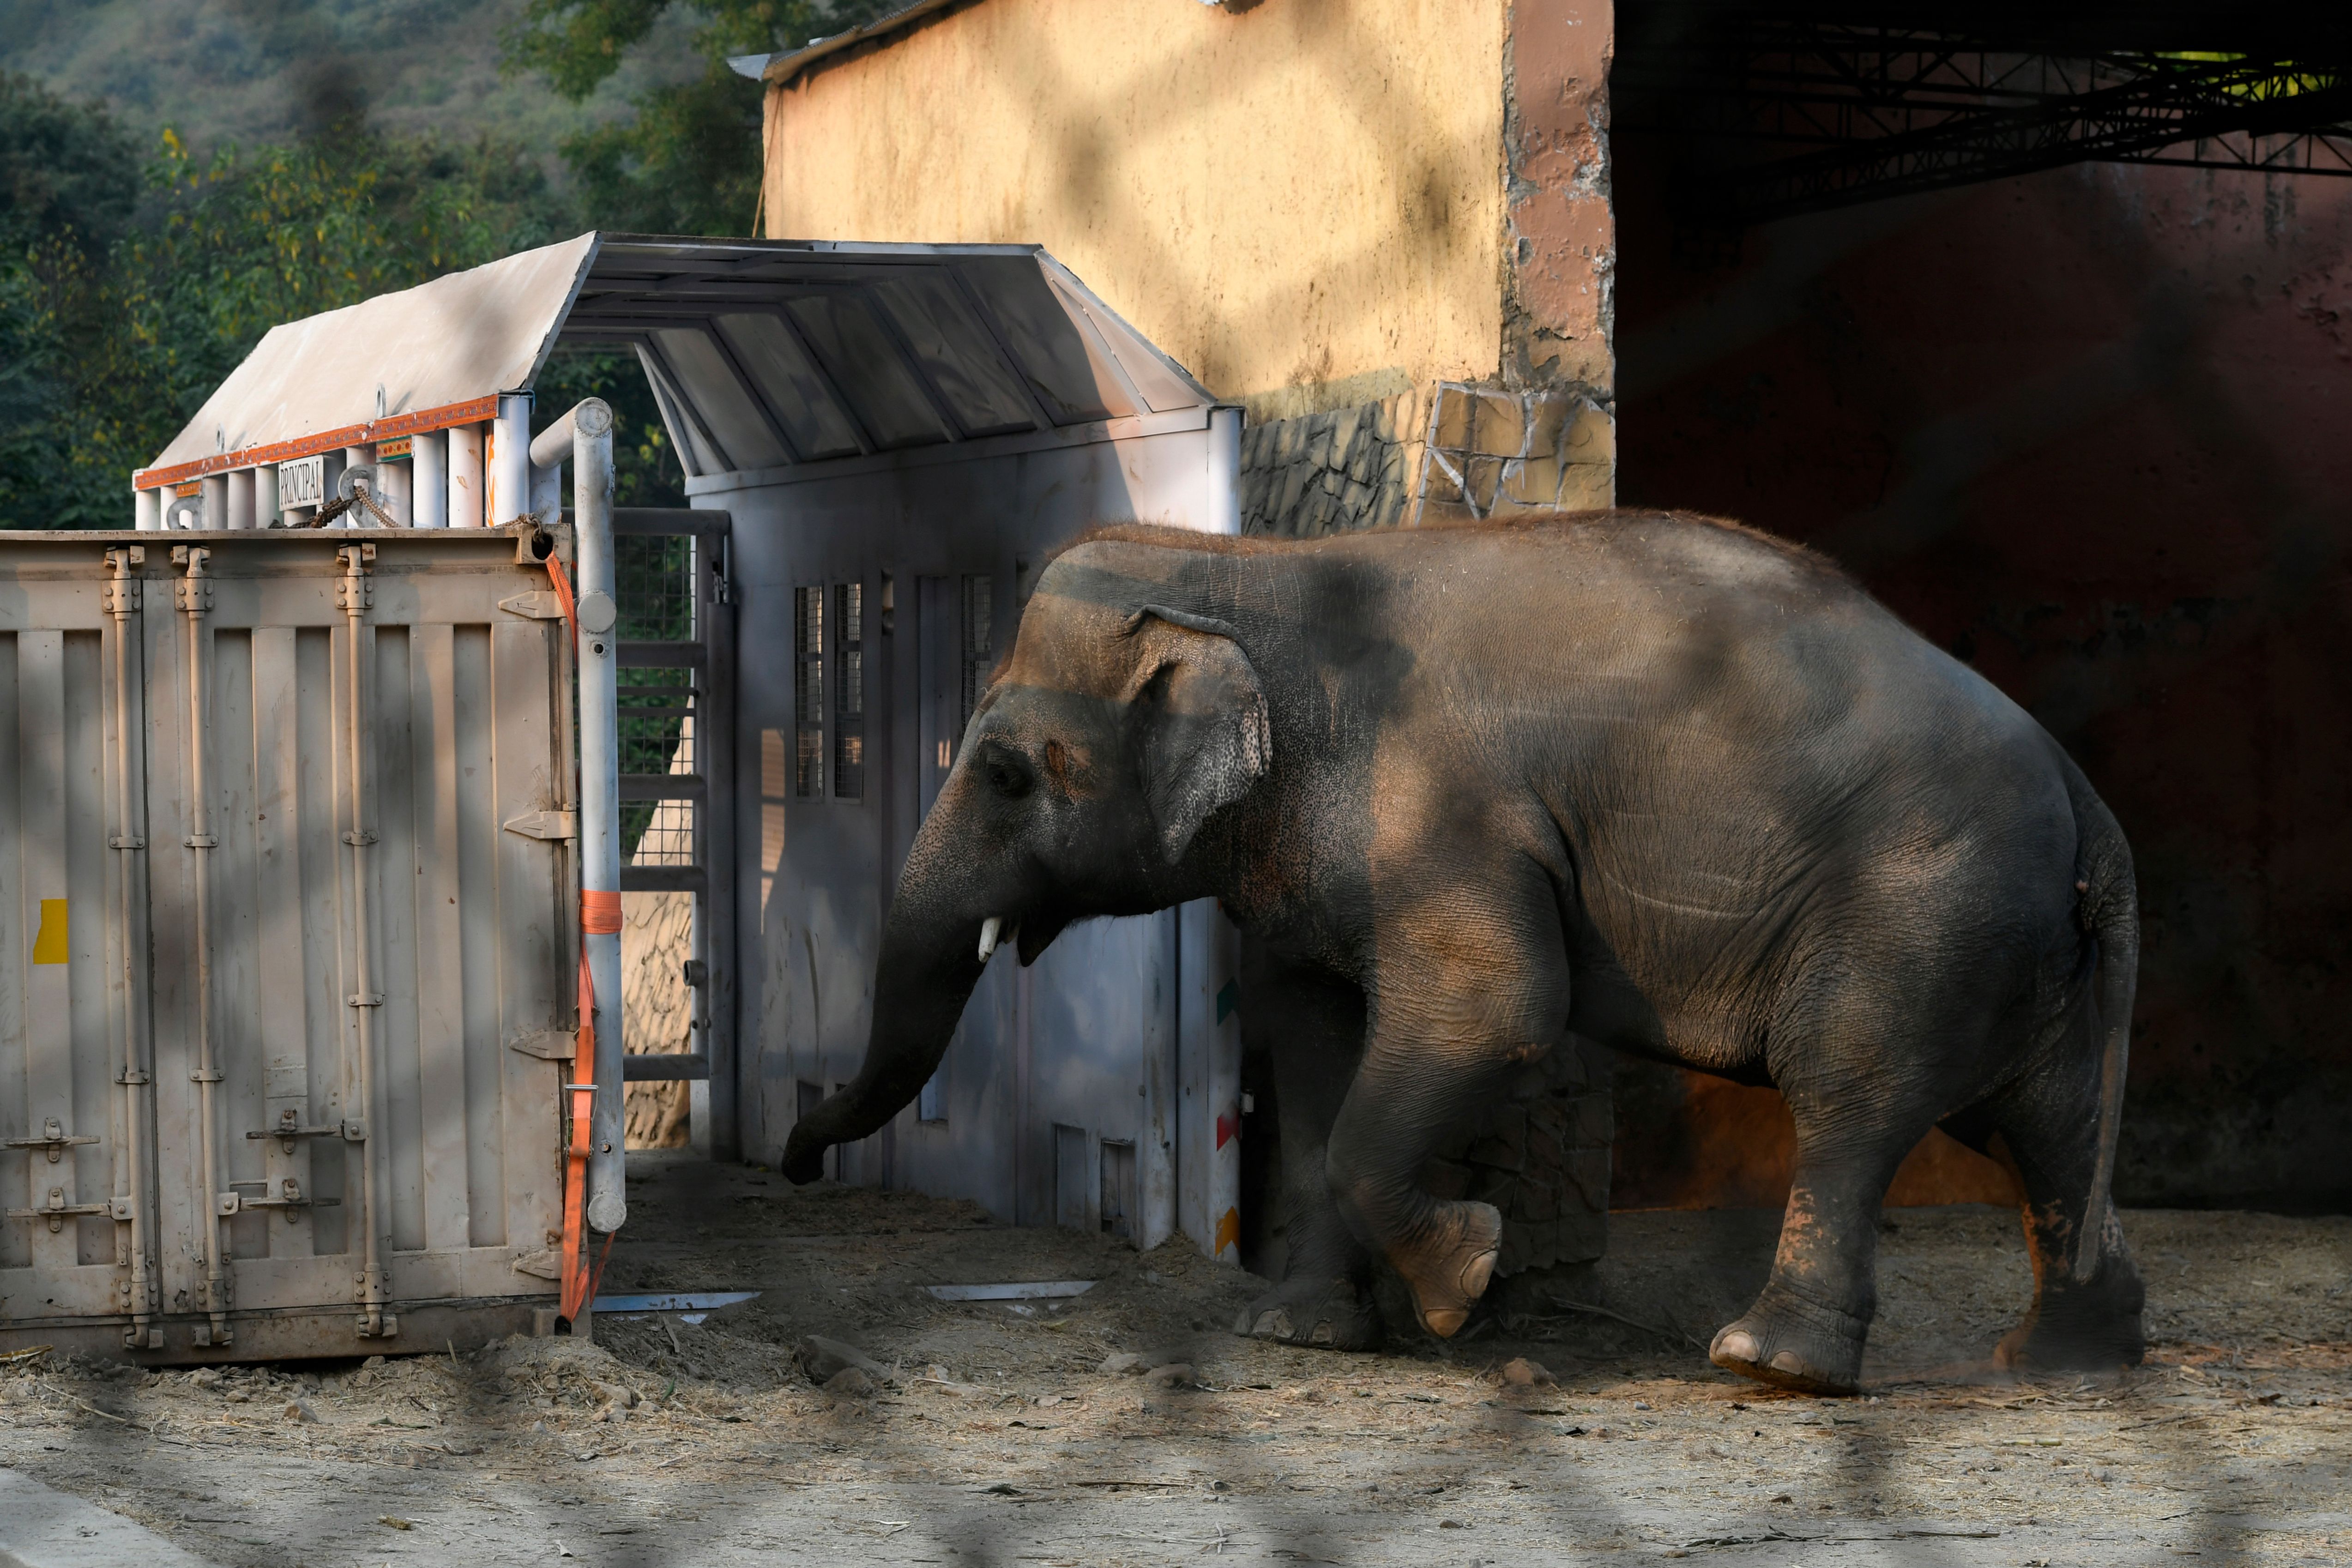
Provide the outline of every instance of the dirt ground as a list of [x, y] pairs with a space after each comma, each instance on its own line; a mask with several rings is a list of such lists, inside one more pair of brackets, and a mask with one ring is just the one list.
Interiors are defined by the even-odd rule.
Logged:
[[[228, 1564], [554, 1563], [1168, 1563], [1208, 1558], [1355, 1564], [1491, 1564], [1689, 1558], [1747, 1565], [2352, 1563], [2352, 1219], [2139, 1211], [2126, 1221], [2150, 1285], [2150, 1363], [2123, 1377], [2011, 1381], [1982, 1360], [2025, 1303], [2031, 1284], [2014, 1215], [1981, 1207], [1895, 1211], [1882, 1235], [1880, 1310], [1864, 1397], [1836, 1402], [1780, 1395], [1714, 1372], [1698, 1347], [1762, 1279], [1775, 1216], [1748, 1212], [1618, 1215], [1605, 1263], [1541, 1282], [1446, 1345], [1415, 1337], [1371, 1357], [1265, 1347], [1225, 1331], [1254, 1283], [1174, 1244], [1144, 1256], [1097, 1237], [996, 1227], [965, 1205], [834, 1187], [795, 1190], [773, 1174], [664, 1155], [634, 1158], [631, 1217], [604, 1289], [759, 1289], [760, 1298], [704, 1321], [598, 1319], [593, 1342], [513, 1340], [477, 1353], [156, 1374], [38, 1357], [0, 1370], [0, 1463], [144, 1523], [201, 1555]], [[919, 1284], [1092, 1279], [1099, 1284], [1059, 1310], [938, 1303]], [[813, 1388], [792, 1352], [812, 1332], [856, 1342], [887, 1373], [870, 1396]], [[1538, 1362], [1558, 1382], [1508, 1386], [1496, 1371], [1517, 1357]], [[1190, 1367], [1189, 1378], [1105, 1371], [1112, 1357]]]

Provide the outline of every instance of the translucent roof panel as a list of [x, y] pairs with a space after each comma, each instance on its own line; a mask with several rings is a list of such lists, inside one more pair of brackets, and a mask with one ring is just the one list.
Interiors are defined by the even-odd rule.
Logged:
[[823, 291], [789, 300], [785, 309], [833, 382], [844, 393], [876, 447], [888, 448], [934, 444], [947, 438], [943, 426], [908, 358], [886, 336], [861, 298]]
[[[1213, 406], [1215, 399], [1040, 248], [1011, 246], [930, 246], [604, 236], [561, 334], [565, 341], [634, 342], [666, 368], [665, 400], [682, 458], [698, 477], [985, 439], [1041, 436], [1126, 417]], [[745, 418], [745, 399], [757, 403], [767, 436]]]
[[789, 456], [763, 403], [740, 371], [736, 369], [709, 331], [697, 328], [667, 328], [653, 334], [656, 353], [664, 361], [708, 430], [724, 452], [731, 468], [771, 467], [786, 461]]
[[742, 312], [716, 317], [718, 329], [783, 426], [800, 458], [806, 460], [856, 454], [860, 449], [856, 430], [832, 397], [827, 384], [793, 331], [773, 312]]

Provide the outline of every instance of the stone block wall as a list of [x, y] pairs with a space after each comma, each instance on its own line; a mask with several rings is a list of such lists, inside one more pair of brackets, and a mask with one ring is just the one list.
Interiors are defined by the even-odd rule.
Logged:
[[1411, 527], [1542, 510], [1604, 508], [1613, 501], [1614, 426], [1609, 409], [1583, 393], [1557, 389], [1520, 391], [1444, 383], [1360, 405], [1250, 426], [1243, 433], [1241, 510], [1244, 533], [1307, 538], [1363, 528]]

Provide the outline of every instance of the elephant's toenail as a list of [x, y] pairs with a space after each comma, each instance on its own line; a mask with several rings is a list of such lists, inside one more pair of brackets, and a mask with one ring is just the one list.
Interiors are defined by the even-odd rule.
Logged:
[[1449, 1338], [1460, 1329], [1466, 1319], [1466, 1310], [1448, 1309], [1423, 1313], [1423, 1321], [1429, 1331], [1441, 1338]]
[[1482, 1296], [1491, 1279], [1498, 1257], [1496, 1250], [1490, 1249], [1477, 1255], [1464, 1268], [1461, 1279], [1462, 1289], [1465, 1295], [1474, 1299]]
[[1760, 1348], [1752, 1335], [1745, 1330], [1734, 1329], [1727, 1331], [1717, 1338], [1713, 1359], [1753, 1364], [1760, 1358]]
[[1792, 1350], [1785, 1350], [1773, 1356], [1769, 1363], [1771, 1369], [1790, 1375], [1804, 1375], [1807, 1370], [1801, 1357]]
[[1308, 1337], [1308, 1342], [1313, 1345], [1328, 1345], [1335, 1342], [1337, 1336], [1332, 1325], [1326, 1321], [1318, 1323]]

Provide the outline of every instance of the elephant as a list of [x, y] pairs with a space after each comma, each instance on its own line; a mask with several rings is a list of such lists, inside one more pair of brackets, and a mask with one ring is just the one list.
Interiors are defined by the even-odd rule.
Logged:
[[1429, 1333], [1457, 1332], [1494, 1274], [1502, 1222], [1492, 1205], [1432, 1196], [1419, 1173], [1515, 1072], [1571, 1037], [1782, 1092], [1796, 1129], [1792, 1186], [1767, 1284], [1709, 1347], [1715, 1364], [1778, 1387], [1828, 1395], [1855, 1391], [1873, 1314], [1878, 1210], [1899, 1162], [1935, 1126], [2006, 1162], [2021, 1185], [2036, 1295], [1995, 1355], [2005, 1366], [2084, 1369], [2138, 1362], [2144, 1291], [2110, 1196], [2139, 941], [2132, 853], [2116, 821], [2057, 741], [1986, 679], [1913, 631], [1822, 556], [1762, 531], [1700, 515], [1628, 510], [1276, 541], [1128, 523], [1096, 529], [1048, 561], [905, 865], [883, 925], [868, 1049], [855, 1080], [796, 1123], [782, 1164], [795, 1183], [816, 1177], [825, 1148], [879, 1129], [929, 1078], [997, 942], [1031, 963], [1069, 922], [1216, 897], [1244, 933], [1244, 1010], [1271, 1023], [1289, 1213], [1289, 1268], [1239, 1327], [1262, 1337], [1347, 1349], [1378, 1342], [1375, 1263], [1394, 1268]]

